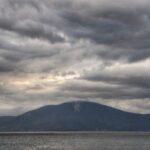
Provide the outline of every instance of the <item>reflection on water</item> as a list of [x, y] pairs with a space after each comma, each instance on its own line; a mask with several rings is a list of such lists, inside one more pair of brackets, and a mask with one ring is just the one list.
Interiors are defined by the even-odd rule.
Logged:
[[80, 133], [72, 134], [66, 133], [68, 134], [56, 133], [58, 134], [37, 135], [39, 134], [33, 135], [1, 135], [0, 138], [0, 150], [150, 150], [150, 134], [139, 134], [133, 133], [135, 134], [125, 133], [87, 133]]

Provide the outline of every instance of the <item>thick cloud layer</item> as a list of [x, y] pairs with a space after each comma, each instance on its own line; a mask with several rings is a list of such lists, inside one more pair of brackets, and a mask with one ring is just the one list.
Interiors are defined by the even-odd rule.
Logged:
[[150, 105], [149, 101], [150, 97], [150, 32], [150, 2], [147, 0], [133, 0], [132, 2], [128, 0], [95, 0], [91, 1], [87, 0], [0, 0], [0, 115], [18, 114], [37, 107], [48, 104], [54, 104], [74, 100], [89, 100], [94, 101], [132, 112], [145, 113], [150, 113], [149, 109]]

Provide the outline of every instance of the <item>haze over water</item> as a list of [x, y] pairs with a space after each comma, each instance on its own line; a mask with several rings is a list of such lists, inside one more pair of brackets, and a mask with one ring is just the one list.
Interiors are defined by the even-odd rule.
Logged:
[[39, 134], [11, 135], [1, 135], [0, 138], [0, 150], [149, 150], [150, 148], [150, 134], [148, 133], [103, 133], [94, 133], [90, 132], [92, 133], [73, 133], [75, 134], [69, 133], [63, 133], [43, 134]]

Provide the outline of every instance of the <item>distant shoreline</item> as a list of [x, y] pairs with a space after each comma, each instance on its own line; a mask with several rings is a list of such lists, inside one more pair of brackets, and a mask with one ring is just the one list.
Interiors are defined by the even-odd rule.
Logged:
[[85, 135], [83, 134], [87, 135], [90, 134], [88, 135], [96, 134], [94, 135], [98, 134], [111, 135], [132, 135], [130, 136], [135, 135], [146, 135], [150, 136], [150, 132], [139, 131], [135, 132], [137, 131], [51, 131], [47, 132], [0, 132], [0, 136], [8, 136], [23, 135], [72, 135], [70, 134], [74, 135], [78, 135], [80, 134]]

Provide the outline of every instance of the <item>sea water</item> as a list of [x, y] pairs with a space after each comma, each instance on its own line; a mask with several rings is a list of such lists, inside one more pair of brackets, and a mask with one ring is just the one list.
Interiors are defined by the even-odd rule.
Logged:
[[150, 133], [121, 133], [117, 132], [113, 133], [109, 133], [105, 132], [101, 133], [102, 132], [96, 133], [81, 133], [83, 132], [77, 133], [68, 133], [70, 132], [64, 133], [59, 132], [61, 133], [56, 132], [58, 133], [42, 133], [44, 134], [39, 133], [33, 134], [35, 133], [29, 134], [24, 133], [14, 134], [16, 133], [10, 134], [1, 134], [0, 137], [0, 150], [150, 150]]

